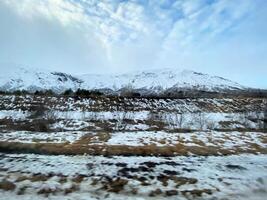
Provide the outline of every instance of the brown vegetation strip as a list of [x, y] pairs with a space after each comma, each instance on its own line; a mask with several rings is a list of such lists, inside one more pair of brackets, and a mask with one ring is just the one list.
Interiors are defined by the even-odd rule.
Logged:
[[213, 155], [217, 156], [222, 155], [229, 155], [245, 153], [249, 153], [256, 154], [260, 153], [263, 154], [267, 154], [267, 149], [263, 147], [259, 146], [255, 144], [248, 145], [247, 148], [242, 148], [238, 147], [231, 149], [224, 149], [220, 147], [196, 146], [186, 146], [179, 144], [172, 146], [158, 146], [154, 145], [138, 146], [116, 145], [98, 145], [76, 144], [68, 144], [46, 143], [29, 143], [7, 142], [0, 142], [0, 152], [13, 153], [33, 153], [37, 154], [60, 155], [81, 155], [85, 154], [92, 155], [99, 155], [110, 156], [114, 155], [131, 156], [175, 156], [177, 155], [184, 156], [192, 154], [196, 155], [207, 156]]

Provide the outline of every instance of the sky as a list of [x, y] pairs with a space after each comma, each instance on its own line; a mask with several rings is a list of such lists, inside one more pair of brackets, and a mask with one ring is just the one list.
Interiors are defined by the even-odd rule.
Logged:
[[28, 67], [43, 68], [75, 74], [102, 73], [121, 73], [144, 70], [170, 68], [177, 70], [192, 70], [228, 78], [246, 86], [267, 88], [267, 0], [261, 0], [18, 0], [0, 0], [0, 63], [15, 63]]

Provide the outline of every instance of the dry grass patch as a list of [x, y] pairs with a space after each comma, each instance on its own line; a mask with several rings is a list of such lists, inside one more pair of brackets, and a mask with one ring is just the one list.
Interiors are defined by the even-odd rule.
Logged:
[[98, 132], [100, 133], [92, 134], [87, 134], [83, 136], [78, 140], [74, 142], [74, 144], [89, 145], [89, 144], [98, 143], [104, 143], [108, 141], [111, 137], [110, 133], [104, 132]]
[[[111, 156], [115, 155], [134, 156], [149, 156], [147, 155], [162, 156], [187, 155], [191, 154], [207, 156], [212, 155], [229, 155], [245, 153], [249, 153], [258, 154], [258, 153], [267, 154], [267, 149], [263, 146], [256, 144], [247, 142], [246, 146], [242, 145], [237, 145], [230, 148], [225, 148], [224, 144], [227, 140], [232, 141], [229, 136], [225, 136], [225, 140], [217, 140], [212, 142], [217, 146], [206, 146], [205, 143], [200, 141], [195, 138], [193, 142], [199, 145], [190, 146], [185, 143], [178, 143], [174, 145], [157, 146], [156, 144], [150, 144], [139, 146], [117, 145], [112, 145], [102, 144], [109, 140], [111, 136], [110, 133], [102, 132], [92, 135], [88, 134], [84, 136], [80, 139], [74, 143], [28, 143], [6, 142], [0, 142], [0, 152], [4, 152], [29, 153], [46, 154], [61, 155], [81, 155], [85, 154], [92, 155], [98, 155]], [[163, 144], [167, 141], [162, 140], [156, 142]]]
[[102, 189], [107, 190], [109, 192], [119, 193], [119, 192], [123, 190], [125, 185], [127, 185], [128, 181], [128, 180], [118, 177], [119, 178], [113, 179], [115, 180], [111, 179], [108, 179], [104, 182], [102, 183], [103, 185]]
[[1, 181], [0, 182], [0, 190], [8, 191], [12, 191], [15, 190], [16, 186], [13, 182], [7, 180], [3, 180]]
[[38, 190], [37, 193], [37, 194], [42, 195], [46, 197], [48, 197], [50, 194], [55, 195], [60, 192], [61, 192], [61, 190], [57, 188], [53, 188], [47, 187], [48, 188], [43, 188]]
[[86, 176], [80, 174], [78, 175], [73, 178], [72, 179], [73, 182], [77, 183], [81, 183], [84, 179]]

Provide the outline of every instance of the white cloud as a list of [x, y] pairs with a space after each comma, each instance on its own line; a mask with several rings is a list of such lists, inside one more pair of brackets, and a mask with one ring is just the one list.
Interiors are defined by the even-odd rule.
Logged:
[[[212, 51], [215, 46], [219, 46], [230, 40], [231, 34], [241, 35], [241, 30], [237, 29], [239, 24], [246, 23], [251, 15], [256, 15], [257, 10], [265, 10], [261, 0], [175, 0], [162, 0], [154, 1], [130, 0], [124, 1], [114, 0], [1, 0], [0, 5], [8, 16], [12, 17], [14, 23], [6, 24], [0, 18], [0, 26], [4, 24], [8, 32], [14, 29], [10, 27], [19, 24], [20, 33], [12, 32], [9, 37], [7, 32], [3, 41], [9, 41], [9, 54], [7, 50], [0, 56], [0, 60], [8, 61], [9, 59], [23, 61], [27, 64], [36, 63], [43, 63], [56, 66], [63, 65], [70, 66], [77, 63], [83, 73], [90, 65], [90, 70], [102, 71], [98, 69], [124, 71], [144, 67], [185, 66], [197, 65], [196, 60], [200, 63], [199, 55], [213, 55]], [[23, 56], [19, 53], [11, 55], [13, 50], [10, 46], [20, 46], [24, 51]], [[201, 66], [197, 68], [202, 71], [212, 70], [209, 64], [205, 62], [205, 69]], [[249, 31], [256, 36], [260, 30], [254, 31], [243, 28], [242, 31]], [[58, 59], [52, 58], [50, 51], [59, 54]], [[44, 47], [46, 55], [38, 55]], [[25, 35], [29, 38], [28, 46], [24, 40]], [[224, 59], [220, 63], [227, 63]], [[254, 44], [249, 42], [248, 46]], [[228, 48], [232, 49], [230, 43]], [[46, 61], [41, 60], [42, 56]], [[221, 55], [216, 55], [219, 59]], [[3, 46], [0, 50], [4, 51]], [[16, 39], [12, 40], [11, 36]]]
[[[105, 45], [109, 45], [114, 42], [135, 42], [147, 36], [158, 37], [160, 43], [163, 41], [162, 47], [169, 49], [176, 47], [184, 47], [189, 45], [196, 40], [204, 40], [208, 37], [215, 36], [229, 27], [242, 17], [248, 12], [251, 5], [251, 1], [238, 1], [224, 0], [218, 1], [212, 4], [206, 4], [204, 0], [199, 0], [177, 1], [172, 3], [168, 0], [154, 1], [149, 1], [148, 7], [135, 1], [85, 1], [63, 0], [41, 0], [37, 1], [33, 0], [4, 0], [4, 2], [15, 10], [22, 17], [29, 18], [34, 21], [36, 17], [43, 17], [49, 20], [58, 20], [63, 26], [75, 26], [89, 32], [89, 34], [95, 34]], [[181, 16], [177, 18], [180, 13]]]
[[75, 4], [68, 1], [62, 0], [42, 0], [38, 1], [26, 0], [16, 1], [18, 0], [4, 0], [4, 4], [5, 3], [11, 7], [18, 13], [20, 17], [24, 17], [30, 20], [34, 20], [35, 17], [37, 17], [41, 16], [46, 18], [50, 20], [59, 20], [63, 25], [67, 25], [71, 24], [73, 25], [77, 22], [82, 22], [85, 18], [83, 11], [84, 10], [79, 4]]

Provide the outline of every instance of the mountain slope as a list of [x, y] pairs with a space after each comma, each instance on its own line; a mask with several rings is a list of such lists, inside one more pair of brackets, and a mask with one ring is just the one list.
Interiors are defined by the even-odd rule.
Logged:
[[199, 73], [192, 71], [186, 70], [178, 72], [173, 69], [163, 69], [161, 70], [155, 70], [139, 72], [125, 74], [119, 75], [84, 75], [79, 77], [84, 81], [82, 85], [84, 89], [85, 88], [96, 89], [103, 88], [107, 88], [111, 89], [115, 91], [125, 87], [129, 87], [135, 89], [143, 89], [150, 90], [159, 91], [175, 87], [176, 88], [193, 89], [211, 91], [226, 90], [241, 89], [245, 89], [245, 87], [239, 84], [229, 80], [220, 77]]
[[156, 93], [158, 93], [170, 88], [181, 89], [189, 89], [210, 91], [233, 90], [242, 90], [246, 88], [237, 83], [231, 81], [223, 78], [186, 70], [179, 72], [173, 69], [168, 69], [154, 70], [116, 75], [104, 75], [90, 74], [78, 76], [74, 76], [60, 72], [54, 72], [46, 70], [32, 69], [27, 69], [20, 67], [8, 66], [0, 75], [0, 90], [4, 91], [27, 90], [31, 92], [38, 90], [46, 90], [50, 89], [59, 93], [67, 89], [77, 90], [79, 88], [91, 90], [96, 89], [103, 89], [115, 91], [119, 91], [124, 88], [129, 88], [138, 90], [149, 91]]
[[5, 91], [26, 90], [32, 92], [38, 90], [46, 90], [50, 89], [56, 92], [61, 92], [67, 89], [71, 89], [75, 90], [79, 88], [82, 82], [82, 81], [77, 78], [65, 73], [57, 72], [52, 72], [47, 70], [33, 69], [26, 69], [22, 67], [17, 67], [11, 64], [0, 76], [0, 90]]

